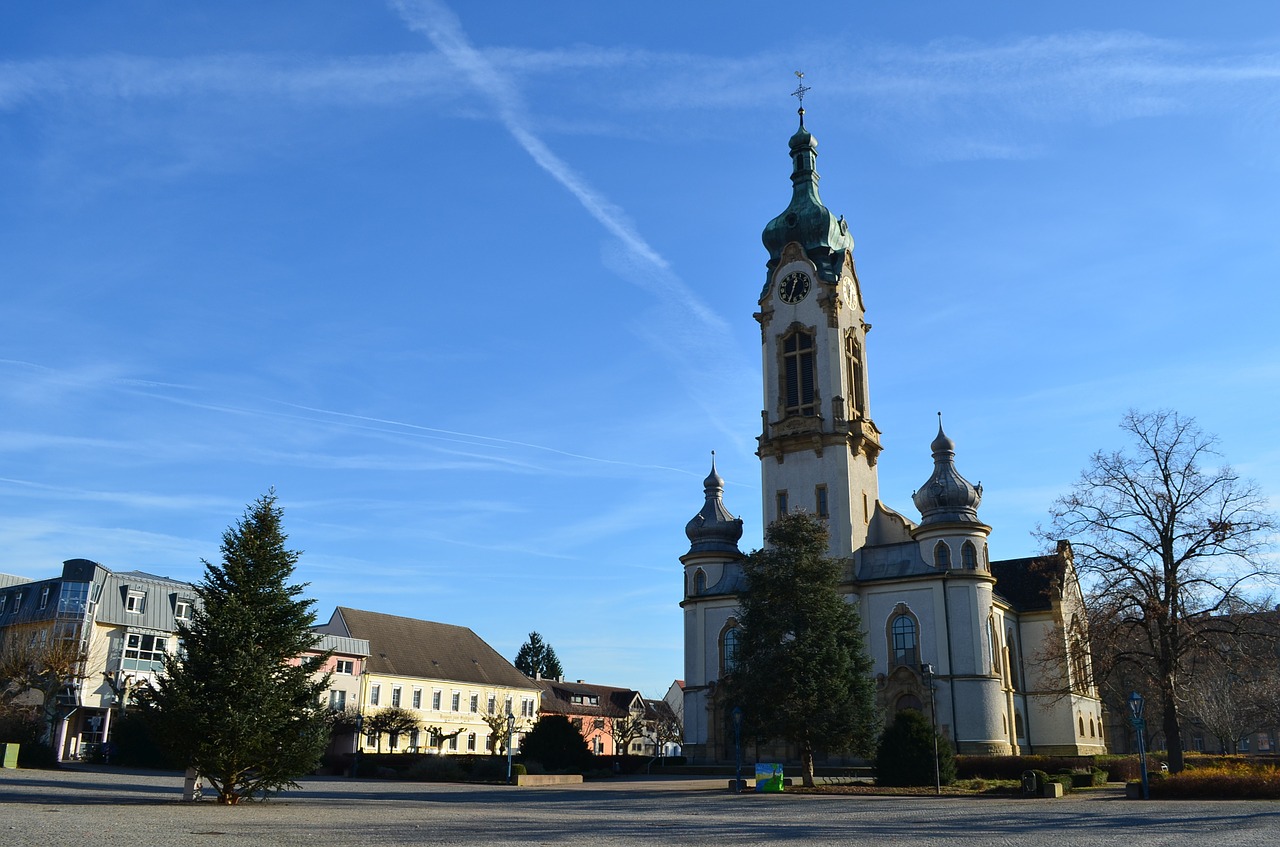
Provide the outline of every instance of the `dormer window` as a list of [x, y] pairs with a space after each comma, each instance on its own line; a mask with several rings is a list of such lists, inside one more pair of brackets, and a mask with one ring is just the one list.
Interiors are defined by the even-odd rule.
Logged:
[[43, 609], [47, 607], [51, 591], [51, 586], [47, 585], [42, 587], [39, 602], [38, 608]]
[[126, 612], [136, 614], [140, 614], [144, 611], [146, 595], [145, 592], [132, 590], [127, 593], [125, 607]]
[[182, 621], [190, 620], [191, 614], [191, 601], [181, 599], [176, 601], [175, 606], [175, 619]]

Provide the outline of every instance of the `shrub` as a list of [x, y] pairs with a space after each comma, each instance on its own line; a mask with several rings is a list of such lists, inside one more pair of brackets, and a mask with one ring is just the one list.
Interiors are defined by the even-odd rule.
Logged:
[[[507, 761], [505, 757], [487, 757], [476, 761], [468, 776], [471, 781], [484, 782], [507, 782]], [[512, 777], [526, 772], [524, 765], [517, 763], [512, 763]]]
[[440, 782], [461, 781], [464, 775], [461, 767], [456, 761], [452, 761], [449, 756], [425, 756], [413, 763], [404, 773], [406, 779], [422, 781]]
[[904, 786], [933, 785], [935, 777], [934, 743], [937, 738], [938, 773], [941, 784], [951, 784], [957, 778], [954, 753], [949, 740], [937, 735], [924, 715], [912, 708], [897, 713], [892, 725], [882, 734], [875, 758], [876, 782], [884, 786]]
[[581, 734], [564, 715], [543, 715], [521, 742], [522, 759], [540, 762], [547, 770], [581, 773], [591, 766], [592, 756]]
[[1280, 799], [1280, 770], [1274, 767], [1260, 768], [1254, 766], [1233, 764], [1214, 768], [1189, 769], [1175, 775], [1152, 774], [1149, 781], [1150, 797], [1157, 799]]

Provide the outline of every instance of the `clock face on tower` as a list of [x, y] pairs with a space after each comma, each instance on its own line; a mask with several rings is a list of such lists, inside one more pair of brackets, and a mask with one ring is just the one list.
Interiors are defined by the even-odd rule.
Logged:
[[810, 289], [811, 281], [807, 274], [798, 271], [789, 274], [783, 279], [779, 288], [779, 295], [782, 301], [789, 304], [798, 303], [806, 297]]

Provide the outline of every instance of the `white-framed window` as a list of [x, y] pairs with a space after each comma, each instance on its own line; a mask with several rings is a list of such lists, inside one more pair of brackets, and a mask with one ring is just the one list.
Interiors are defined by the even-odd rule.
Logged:
[[330, 690], [329, 705], [332, 710], [344, 710], [346, 703], [346, 692], [341, 690]]
[[380, 697], [380, 684], [373, 684], [370, 686], [369, 703], [371, 706], [375, 706], [379, 705]]
[[479, 695], [474, 693], [470, 695], [469, 707], [470, 705], [470, 712], [474, 713], [478, 713], [479, 709]]
[[3, 614], [8, 596], [7, 594], [0, 594], [0, 614]]
[[51, 586], [45, 584], [41, 590], [38, 606], [41, 610], [47, 607], [51, 591]]
[[11, 610], [12, 613], [17, 613], [21, 606], [24, 595], [23, 591], [20, 590], [14, 593], [13, 598], [14, 599], [13, 606]]
[[522, 699], [522, 706], [521, 715], [524, 717], [533, 717], [535, 714], [535, 705], [534, 700], [526, 698]]
[[125, 607], [127, 612], [136, 614], [140, 614], [144, 611], [146, 595], [143, 591], [129, 591], [126, 596], [126, 603]]
[[477, 750], [477, 736], [475, 732], [468, 734], [467, 743], [467, 750], [473, 752]]
[[458, 737], [456, 734], [448, 739], [448, 746], [450, 751], [457, 751], [458, 747]]
[[342, 675], [354, 675], [354, 660], [340, 659], [335, 662], [335, 673]]
[[505, 714], [509, 715], [513, 715], [513, 698], [509, 696], [505, 698]]
[[412, 708], [417, 709], [421, 709], [422, 705], [422, 689], [414, 687], [412, 695]]
[[180, 599], [175, 602], [175, 619], [181, 621], [189, 620], [191, 616], [191, 610], [192, 606], [190, 601]]
[[487, 702], [487, 713], [491, 715], [496, 713], [496, 697], [493, 695], [489, 695]]
[[460, 692], [454, 691], [451, 698], [451, 711], [456, 712], [460, 711], [460, 700], [461, 696]]
[[434, 690], [432, 697], [432, 710], [439, 711], [441, 708], [441, 704], [442, 692], [438, 690]]
[[391, 698], [391, 707], [400, 707], [402, 700], [402, 687], [398, 685], [394, 685], [392, 689]]
[[161, 635], [137, 633], [127, 633], [122, 663], [122, 669], [129, 670], [156, 671], [163, 669], [163, 662], [166, 650], [167, 636]]

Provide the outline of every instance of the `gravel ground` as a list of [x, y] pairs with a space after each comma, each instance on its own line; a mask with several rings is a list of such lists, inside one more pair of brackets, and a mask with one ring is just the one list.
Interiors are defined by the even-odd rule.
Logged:
[[1280, 802], [1127, 802], [1120, 791], [1093, 792], [1057, 800], [730, 794], [724, 780], [624, 779], [567, 787], [522, 788], [311, 778], [301, 788], [267, 802], [224, 808], [211, 802], [181, 803], [181, 775], [102, 768], [56, 771], [0, 770], [0, 846], [86, 844], [104, 847], [298, 845], [575, 845], [732, 844], [883, 845], [1078, 845], [1082, 847], [1215, 844], [1280, 845]]

